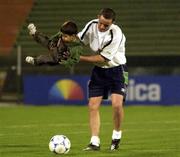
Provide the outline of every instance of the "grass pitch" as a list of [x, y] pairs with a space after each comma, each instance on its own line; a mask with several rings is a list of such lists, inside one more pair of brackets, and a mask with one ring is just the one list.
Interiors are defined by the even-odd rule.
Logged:
[[[120, 148], [118, 151], [111, 152], [108, 148], [111, 140], [112, 128], [112, 111], [111, 106], [101, 106], [100, 110], [101, 112], [101, 132], [100, 136], [101, 140], [101, 150], [97, 152], [86, 152], [81, 150], [88, 144], [90, 137], [88, 121], [88, 110], [87, 106], [43, 106], [39, 107], [27, 106], [14, 106], [12, 107], [0, 107], [0, 157], [52, 157], [56, 156], [79, 157], [180, 157], [180, 106], [167, 107], [159, 106], [131, 106], [125, 107], [125, 117], [123, 125], [123, 136]], [[70, 152], [65, 155], [56, 155], [49, 151], [48, 144], [51, 137], [56, 134], [64, 134], [71, 140], [72, 146]]]

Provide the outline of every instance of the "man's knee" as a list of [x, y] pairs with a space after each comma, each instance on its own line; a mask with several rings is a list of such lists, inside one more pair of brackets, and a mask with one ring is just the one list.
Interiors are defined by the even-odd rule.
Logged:
[[123, 106], [124, 105], [120, 102], [115, 102], [117, 103], [112, 103], [112, 105], [113, 109], [118, 110], [120, 110]]
[[88, 105], [90, 110], [93, 111], [94, 110], [98, 110], [100, 105], [96, 103], [89, 103]]
[[113, 94], [112, 97], [112, 107], [115, 108], [122, 108], [123, 106], [123, 96], [118, 94]]
[[90, 110], [98, 110], [102, 100], [102, 97], [93, 97], [89, 99], [89, 101], [88, 105]]

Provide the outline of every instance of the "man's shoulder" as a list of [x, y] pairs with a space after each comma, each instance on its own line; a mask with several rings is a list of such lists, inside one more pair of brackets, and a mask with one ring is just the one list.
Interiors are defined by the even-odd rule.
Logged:
[[111, 28], [109, 29], [112, 30], [113, 34], [118, 36], [123, 33], [121, 29], [118, 25], [112, 24]]
[[117, 25], [116, 24], [112, 24], [110, 29], [116, 31], [122, 32], [121, 28]]
[[98, 23], [98, 19], [94, 19], [90, 21], [85, 25], [88, 26], [89, 26], [93, 24], [97, 24]]

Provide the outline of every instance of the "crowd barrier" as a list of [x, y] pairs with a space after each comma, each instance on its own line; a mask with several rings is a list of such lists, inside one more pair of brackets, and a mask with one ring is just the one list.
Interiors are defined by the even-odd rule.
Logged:
[[[61, 76], [55, 75], [51, 76], [47, 75], [26, 75], [23, 77], [24, 95], [24, 104], [45, 105], [53, 104], [66, 105], [86, 105], [88, 100], [88, 88], [89, 76]], [[133, 76], [129, 78], [129, 83], [127, 91], [126, 102], [127, 105], [142, 105], [140, 104], [147, 105], [176, 105], [180, 104], [180, 76]], [[105, 104], [110, 104], [110, 97], [109, 100], [102, 102]]]

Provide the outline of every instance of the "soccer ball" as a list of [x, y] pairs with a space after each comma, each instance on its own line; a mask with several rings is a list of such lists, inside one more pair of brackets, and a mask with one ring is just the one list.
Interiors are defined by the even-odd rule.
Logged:
[[64, 135], [57, 135], [53, 136], [50, 140], [49, 145], [49, 149], [50, 151], [55, 153], [58, 154], [67, 154], [70, 150], [71, 144], [69, 139]]

